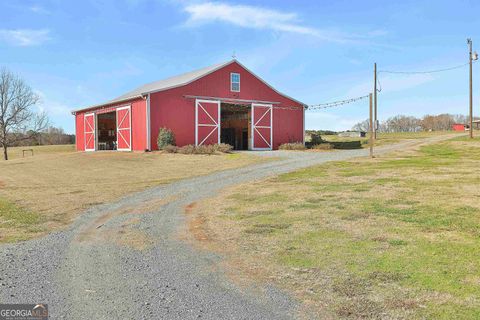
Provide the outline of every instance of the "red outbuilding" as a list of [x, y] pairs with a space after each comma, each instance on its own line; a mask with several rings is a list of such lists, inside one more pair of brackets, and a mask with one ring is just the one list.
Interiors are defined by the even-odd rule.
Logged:
[[173, 131], [178, 146], [192, 144], [199, 145], [212, 144], [221, 142], [230, 144], [237, 150], [268, 150], [277, 149], [280, 144], [291, 142], [304, 142], [304, 118], [305, 104], [279, 92], [237, 61], [233, 60], [228, 62], [212, 66], [145, 85], [108, 102], [72, 112], [76, 119], [76, 146], [78, 151], [115, 150], [126, 151], [158, 150], [156, 140], [160, 128], [165, 127]]
[[469, 127], [467, 125], [463, 124], [456, 123], [452, 125], [452, 130], [455, 131], [467, 131], [465, 130]]

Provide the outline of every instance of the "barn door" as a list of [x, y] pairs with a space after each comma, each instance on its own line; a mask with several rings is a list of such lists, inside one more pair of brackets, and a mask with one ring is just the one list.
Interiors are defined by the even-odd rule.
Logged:
[[116, 110], [117, 132], [117, 150], [122, 151], [131, 151], [131, 109], [129, 105], [125, 107], [117, 108]]
[[251, 134], [253, 140], [252, 145], [252, 150], [272, 150], [272, 126], [273, 114], [272, 105], [258, 104], [252, 104], [252, 136]]
[[95, 116], [94, 112], [89, 114], [85, 114], [84, 117], [84, 138], [85, 146], [84, 150], [87, 151], [95, 151]]
[[195, 115], [196, 122], [195, 139], [195, 144], [199, 146], [200, 145], [204, 145], [220, 143], [220, 125], [221, 121], [220, 114], [220, 101], [204, 100], [196, 100]]

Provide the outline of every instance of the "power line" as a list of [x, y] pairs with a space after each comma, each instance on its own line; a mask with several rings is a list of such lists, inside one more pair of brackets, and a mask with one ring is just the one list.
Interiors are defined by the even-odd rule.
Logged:
[[398, 71], [382, 70], [378, 71], [378, 75], [380, 73], [401, 74], [428, 74], [449, 71], [462, 68], [469, 65], [469, 61], [467, 63], [451, 67], [433, 70], [423, 71]]

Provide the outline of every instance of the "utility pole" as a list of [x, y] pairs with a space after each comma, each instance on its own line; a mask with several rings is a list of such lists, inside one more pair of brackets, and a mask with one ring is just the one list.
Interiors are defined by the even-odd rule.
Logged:
[[373, 120], [373, 114], [372, 97], [372, 93], [370, 93], [369, 96], [369, 115], [370, 133], [369, 145], [370, 151], [370, 157], [373, 158], [373, 151], [374, 135]]
[[469, 45], [469, 118], [470, 126], [469, 128], [470, 138], [473, 138], [473, 85], [472, 66], [473, 58], [472, 45], [472, 41], [469, 37], [467, 40], [467, 44]]
[[377, 115], [377, 65], [378, 64], [374, 63], [374, 121], [375, 125], [374, 136], [375, 141], [377, 138], [377, 122], [378, 124]]

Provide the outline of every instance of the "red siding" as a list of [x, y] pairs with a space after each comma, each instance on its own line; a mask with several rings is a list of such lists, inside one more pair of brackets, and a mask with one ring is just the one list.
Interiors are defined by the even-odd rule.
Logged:
[[[175, 134], [177, 145], [195, 144], [195, 99], [186, 99], [185, 95], [227, 98], [276, 102], [280, 104], [274, 104], [273, 121], [273, 145], [276, 150], [281, 143], [303, 141], [303, 110], [302, 105], [277, 93], [238, 64], [235, 62], [188, 85], [151, 94], [150, 103], [151, 131], [151, 143], [152, 149], [157, 149], [156, 140], [160, 127], [167, 127], [173, 130]], [[241, 74], [241, 92], [230, 92], [230, 75], [233, 72]], [[298, 108], [297, 110], [280, 109], [281, 107]]]
[[76, 112], [76, 145], [77, 151], [85, 151], [84, 140], [84, 114], [94, 112], [107, 108], [116, 107], [114, 108], [131, 105], [132, 128], [131, 126], [132, 134], [132, 151], [144, 151], [147, 147], [146, 143], [147, 139], [146, 122], [146, 100], [140, 98], [117, 105], [114, 104], [110, 105], [106, 105], [98, 109], [91, 109], [86, 111]]

